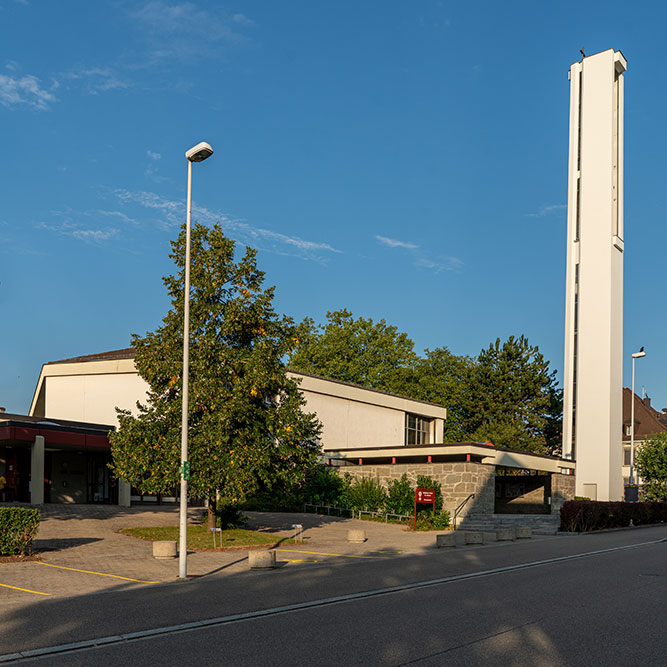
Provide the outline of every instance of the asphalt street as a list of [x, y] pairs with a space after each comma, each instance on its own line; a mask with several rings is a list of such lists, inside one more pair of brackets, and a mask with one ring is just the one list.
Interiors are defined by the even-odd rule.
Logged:
[[[489, 545], [480, 550], [433, 550], [384, 559], [336, 561], [317, 566], [287, 567], [265, 572], [218, 573], [186, 582], [10, 605], [1, 611], [0, 654], [24, 653], [0, 660], [43, 665], [180, 665], [184, 664], [277, 665], [665, 665], [667, 653], [667, 526], [608, 533]], [[25, 650], [38, 649], [38, 656], [27, 657]], [[80, 646], [65, 646], [73, 642], [85, 642]]]

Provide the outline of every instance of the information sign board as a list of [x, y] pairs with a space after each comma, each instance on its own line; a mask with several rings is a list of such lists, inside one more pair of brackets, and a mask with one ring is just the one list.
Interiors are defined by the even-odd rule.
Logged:
[[433, 489], [417, 488], [415, 491], [414, 514], [414, 530], [416, 530], [417, 504], [432, 504], [433, 508], [433, 512], [435, 513], [435, 490]]

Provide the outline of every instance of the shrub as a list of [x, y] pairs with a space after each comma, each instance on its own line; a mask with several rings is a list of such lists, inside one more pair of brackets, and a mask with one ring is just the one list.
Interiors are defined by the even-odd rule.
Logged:
[[629, 526], [631, 522], [635, 525], [643, 525], [667, 522], [667, 502], [641, 502], [637, 503], [615, 502], [585, 501], [566, 501], [561, 509], [561, 530], [569, 532], [584, 532], [612, 528]]
[[419, 475], [417, 478], [417, 488], [425, 488], [434, 489], [435, 493], [435, 508], [436, 512], [442, 509], [443, 505], [443, 500], [441, 487], [441, 483], [425, 475]]
[[387, 497], [385, 505], [387, 513], [392, 513], [402, 515], [412, 515], [414, 506], [414, 488], [410, 483], [405, 472], [399, 480], [393, 479], [388, 482], [387, 493]]
[[246, 522], [246, 518], [238, 505], [222, 505], [216, 509], [216, 516], [219, 523], [219, 527], [223, 529], [235, 528], [244, 525]]
[[303, 490], [304, 501], [310, 503], [320, 505], [337, 505], [341, 504], [343, 496], [349, 487], [351, 482], [349, 474], [342, 477], [332, 468], [319, 465], [309, 470], [306, 476], [306, 481]]
[[381, 511], [384, 507], [387, 496], [387, 492], [377, 478], [364, 477], [355, 479], [346, 491], [342, 500], [345, 505], [355, 510]]
[[417, 530], [441, 530], [450, 526], [450, 514], [446, 511], [437, 511], [434, 513], [430, 511], [418, 513], [416, 527], [417, 525]]
[[25, 555], [32, 553], [32, 543], [38, 529], [40, 521], [40, 512], [36, 509], [12, 507], [0, 508], [0, 555], [4, 556], [13, 555]]

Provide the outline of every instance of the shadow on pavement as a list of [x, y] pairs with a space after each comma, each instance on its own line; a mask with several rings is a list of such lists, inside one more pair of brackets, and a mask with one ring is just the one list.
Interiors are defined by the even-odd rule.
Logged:
[[60, 551], [83, 545], [102, 541], [102, 538], [85, 538], [63, 538], [41, 539], [35, 539], [33, 542], [33, 553], [37, 554], [45, 552]]

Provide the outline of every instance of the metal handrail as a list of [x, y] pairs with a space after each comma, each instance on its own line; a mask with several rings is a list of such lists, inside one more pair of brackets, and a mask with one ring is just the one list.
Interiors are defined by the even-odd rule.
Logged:
[[456, 531], [457, 525], [457, 518], [459, 513], [471, 499], [475, 497], [475, 493], [469, 495], [466, 499], [461, 502], [454, 511], [453, 522], [453, 530]]
[[[404, 521], [408, 521], [412, 518], [408, 515], [403, 515], [391, 513], [378, 512], [367, 510], [355, 510], [348, 507], [344, 508], [336, 506], [321, 505], [304, 503], [303, 508], [304, 513], [308, 512], [308, 508], [314, 508], [314, 513], [341, 516], [345, 513], [349, 513], [350, 517], [362, 519], [362, 515], [367, 515], [381, 517], [387, 522], [392, 517]], [[325, 512], [318, 511], [325, 510]]]

